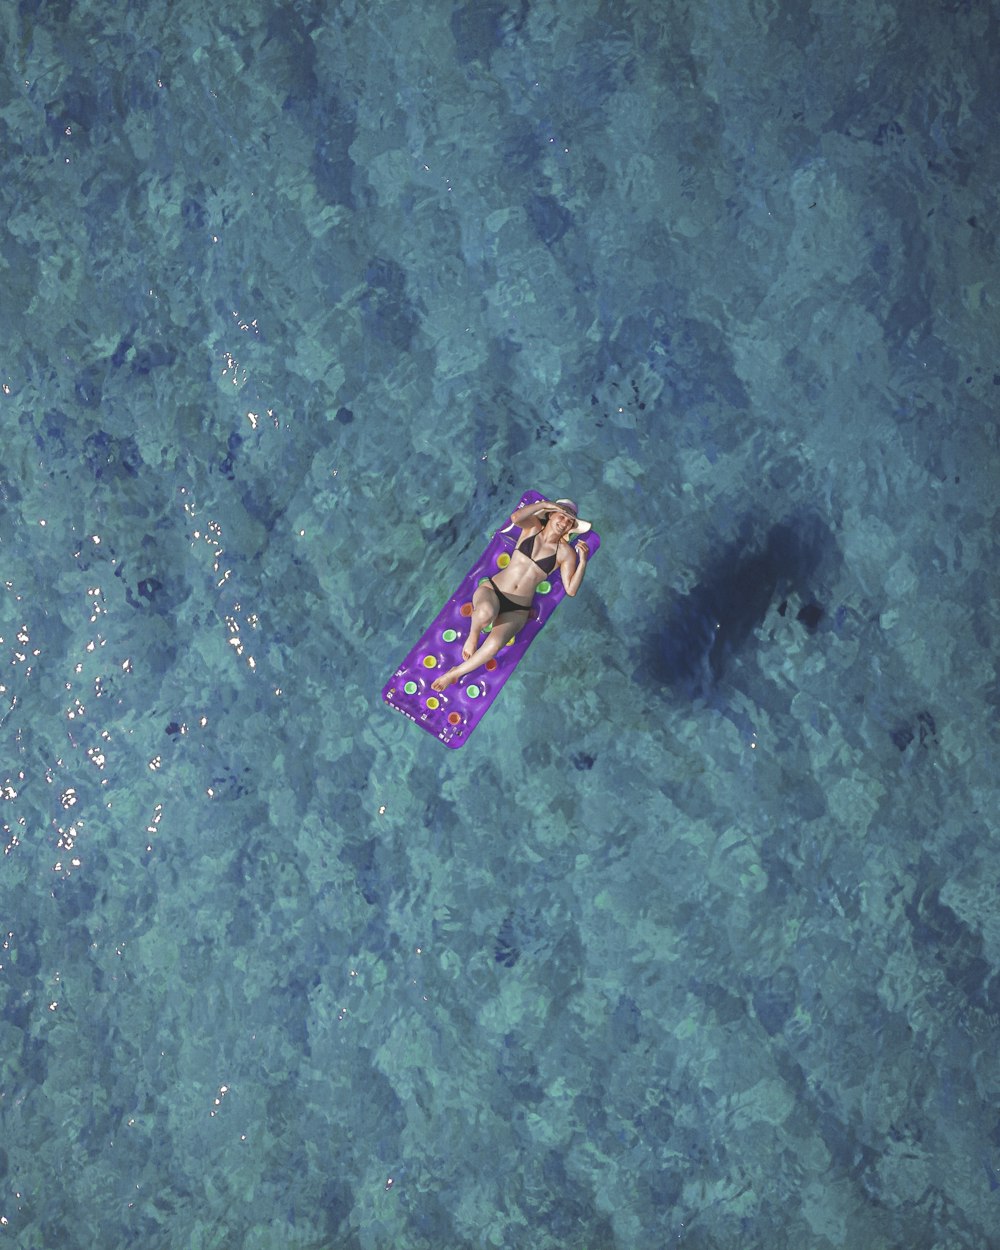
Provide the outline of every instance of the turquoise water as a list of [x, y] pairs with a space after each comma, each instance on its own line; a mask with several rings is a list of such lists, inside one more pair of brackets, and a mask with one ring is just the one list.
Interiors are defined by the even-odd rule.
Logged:
[[[28, 1250], [139, 1246], [155, 1250], [728, 1249], [983, 1250], [1000, 1226], [1000, 849], [997, 842], [997, 280], [996, 9], [986, 4], [597, 3], [101, 4], [23, 0], [3, 6], [0, 561], [3, 859], [0, 868], [0, 1242]], [[380, 703], [383, 683], [526, 488], [577, 498], [604, 538], [579, 596], [563, 605], [466, 748], [451, 753]]]

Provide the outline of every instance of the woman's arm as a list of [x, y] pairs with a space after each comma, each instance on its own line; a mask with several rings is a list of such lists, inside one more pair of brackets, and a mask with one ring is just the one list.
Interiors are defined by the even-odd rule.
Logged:
[[551, 511], [555, 508], [554, 504], [548, 501], [540, 501], [534, 504], [527, 505], [515, 511], [511, 516], [511, 522], [520, 526], [524, 525], [525, 521], [535, 518], [546, 512]]
[[572, 550], [576, 553], [577, 564], [571, 575], [567, 572], [570, 562], [569, 558], [564, 559], [560, 565], [563, 582], [567, 595], [575, 596], [583, 579], [589, 554], [589, 549], [585, 541], [581, 539]]

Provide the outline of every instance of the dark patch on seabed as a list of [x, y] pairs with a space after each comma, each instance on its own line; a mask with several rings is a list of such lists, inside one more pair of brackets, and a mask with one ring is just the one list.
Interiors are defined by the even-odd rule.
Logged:
[[729, 662], [747, 648], [754, 630], [761, 625], [777, 595], [794, 592], [807, 601], [796, 615], [808, 633], [816, 633], [825, 609], [815, 600], [813, 582], [822, 566], [832, 575], [841, 557], [831, 529], [814, 513], [786, 519], [770, 528], [761, 542], [754, 537], [752, 523], [746, 523], [747, 538], [729, 544], [708, 562], [697, 585], [659, 614], [664, 624], [655, 631], [649, 629], [642, 645], [642, 664], [636, 679], [661, 686], [686, 699], [707, 698], [724, 678]]

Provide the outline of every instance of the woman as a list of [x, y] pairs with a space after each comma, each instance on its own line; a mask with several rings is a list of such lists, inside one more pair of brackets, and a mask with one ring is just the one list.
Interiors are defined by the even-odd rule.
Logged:
[[[473, 598], [469, 634], [462, 651], [463, 662], [444, 673], [430, 684], [435, 691], [444, 691], [458, 679], [486, 663], [506, 644], [529, 619], [535, 590], [542, 581], [552, 577], [557, 565], [567, 594], [574, 597], [584, 577], [589, 550], [585, 542], [578, 542], [573, 548], [568, 541], [569, 535], [584, 533], [591, 528], [591, 523], [579, 519], [576, 504], [567, 498], [553, 502], [542, 501], [519, 508], [511, 517], [511, 522], [521, 527], [521, 538], [506, 567], [478, 587]], [[479, 635], [489, 624], [493, 627], [483, 645], [478, 644]]]

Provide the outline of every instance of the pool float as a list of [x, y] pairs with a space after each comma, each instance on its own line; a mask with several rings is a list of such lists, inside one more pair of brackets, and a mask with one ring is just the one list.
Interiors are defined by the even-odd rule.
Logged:
[[[441, 673], [460, 663], [475, 591], [480, 582], [507, 566], [521, 529], [511, 522], [497, 532], [428, 628], [382, 689], [383, 701], [453, 750], [464, 745], [539, 632], [551, 617], [566, 593], [560, 576], [541, 582], [536, 590], [530, 617], [512, 640], [492, 659], [438, 694], [430, 684]], [[600, 536], [591, 528], [584, 536], [591, 559], [600, 547]], [[528, 490], [514, 510], [545, 499], [544, 495]]]

